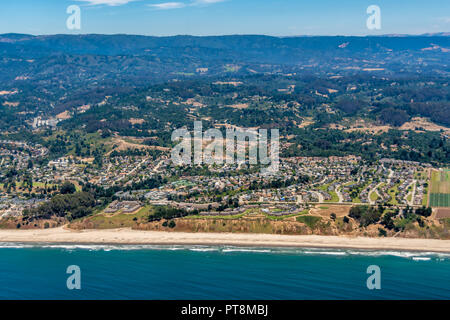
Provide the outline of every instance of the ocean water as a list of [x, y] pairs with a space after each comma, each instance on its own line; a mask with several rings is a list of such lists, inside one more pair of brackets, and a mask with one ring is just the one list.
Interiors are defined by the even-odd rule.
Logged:
[[[386, 251], [368, 251], [348, 249], [245, 248], [225, 246], [216, 247], [194, 246], [59, 245], [39, 245], [0, 243], [0, 299], [195, 299], [417, 299], [450, 299], [450, 254]], [[66, 283], [69, 274], [65, 272], [69, 265], [78, 265], [81, 270], [81, 290], [68, 290]], [[367, 267], [371, 265], [378, 265], [381, 270], [381, 290], [368, 290], [366, 283], [368, 276]]]

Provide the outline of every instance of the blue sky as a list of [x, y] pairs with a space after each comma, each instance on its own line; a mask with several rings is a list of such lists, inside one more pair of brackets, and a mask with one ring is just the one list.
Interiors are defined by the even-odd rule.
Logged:
[[[308, 35], [364, 35], [397, 33], [406, 34], [420, 34], [430, 32], [450, 32], [450, 1], [446, 0], [307, 0], [13, 0], [7, 0], [0, 3], [0, 33], [56, 34], [61, 33], [91, 33], [114, 34], [118, 33], [152, 35], [160, 36], [185, 34], [200, 35], [245, 34], [261, 34], [281, 36]], [[369, 5], [378, 5], [381, 9], [381, 30], [368, 30], [366, 26], [367, 15], [366, 10]], [[81, 8], [81, 30], [67, 30], [66, 21], [69, 16], [66, 12], [67, 6], [76, 4]]]

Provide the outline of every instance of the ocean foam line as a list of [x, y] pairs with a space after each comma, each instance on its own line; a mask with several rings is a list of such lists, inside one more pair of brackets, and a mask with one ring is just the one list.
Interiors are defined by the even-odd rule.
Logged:
[[207, 252], [216, 251], [220, 251], [220, 248], [212, 248], [214, 247], [207, 248], [209, 247], [205, 248], [201, 247], [203, 248], [189, 248], [190, 251], [199, 252]]
[[302, 253], [310, 255], [308, 254], [318, 255], [316, 254], [325, 255], [330, 255], [345, 256], [350, 255], [346, 252], [336, 251], [305, 251]]
[[236, 252], [244, 252], [263, 253], [276, 253], [276, 251], [275, 250], [265, 249], [255, 249], [245, 248], [233, 247], [229, 247], [221, 250], [221, 252], [225, 253]]
[[415, 261], [429, 261], [432, 259], [429, 257], [413, 257], [411, 258]]
[[29, 249], [33, 248], [54, 249], [60, 249], [70, 251], [78, 250], [99, 251], [106, 251], [104, 252], [117, 251], [148, 250], [177, 251], [183, 250], [197, 252], [218, 252], [226, 254], [239, 253], [258, 253], [281, 254], [310, 255], [348, 256], [355, 255], [376, 257], [385, 256], [391, 256], [410, 259], [417, 261], [429, 261], [434, 258], [440, 261], [450, 259], [450, 253], [424, 252], [398, 251], [392, 250], [374, 250], [352, 249], [342, 249], [300, 248], [262, 248], [250, 247], [228, 246], [210, 246], [188, 245], [132, 245], [122, 244], [118, 245], [102, 244], [53, 244], [37, 243], [33, 244], [25, 243], [0, 242], [0, 249]]

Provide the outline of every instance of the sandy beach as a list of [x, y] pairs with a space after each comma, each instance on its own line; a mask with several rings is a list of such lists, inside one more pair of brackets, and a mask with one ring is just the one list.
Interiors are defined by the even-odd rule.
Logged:
[[65, 243], [90, 244], [143, 244], [166, 245], [232, 245], [239, 246], [294, 247], [337, 248], [351, 248], [381, 250], [424, 251], [441, 252], [450, 252], [450, 240], [392, 238], [373, 238], [334, 236], [294, 235], [251, 234], [223, 233], [189, 233], [173, 232], [139, 231], [128, 229], [90, 230], [78, 231], [62, 228], [38, 230], [0, 230], [0, 242]]

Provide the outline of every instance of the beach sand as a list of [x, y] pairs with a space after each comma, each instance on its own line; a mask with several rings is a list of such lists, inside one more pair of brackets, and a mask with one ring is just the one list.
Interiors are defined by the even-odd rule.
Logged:
[[275, 247], [282, 247], [286, 246], [293, 247], [336, 248], [353, 248], [362, 249], [443, 252], [450, 252], [450, 240], [393, 238], [376, 238], [333, 236], [299, 235], [251, 234], [229, 233], [189, 233], [175, 232], [141, 231], [126, 229], [92, 230], [75, 231], [61, 227], [60, 228], [37, 230], [0, 230], [0, 242], [65, 243], [88, 244], [138, 244], [171, 245], [223, 245], [246, 246]]

